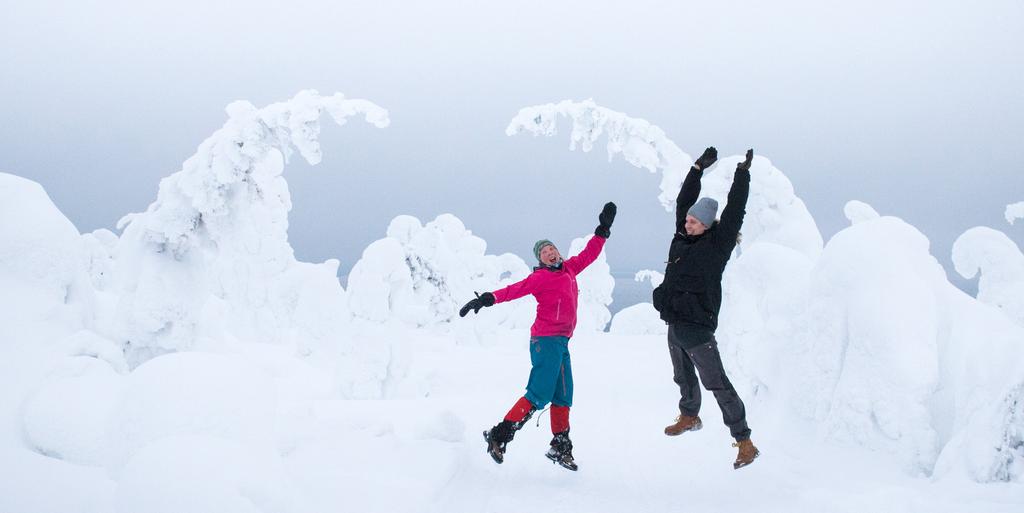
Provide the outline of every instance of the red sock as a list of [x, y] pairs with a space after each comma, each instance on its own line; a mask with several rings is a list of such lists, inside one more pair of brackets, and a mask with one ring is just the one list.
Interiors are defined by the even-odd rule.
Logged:
[[503, 419], [512, 422], [521, 422], [533, 408], [532, 403], [524, 397], [521, 397], [509, 411]]
[[552, 405], [550, 412], [552, 433], [555, 434], [569, 430], [569, 414], [570, 408], [567, 406]]

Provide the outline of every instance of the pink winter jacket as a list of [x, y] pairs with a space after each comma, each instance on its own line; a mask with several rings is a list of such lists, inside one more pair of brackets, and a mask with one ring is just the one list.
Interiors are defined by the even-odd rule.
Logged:
[[578, 287], [576, 277], [598, 257], [607, 239], [595, 235], [589, 241], [581, 253], [563, 262], [561, 269], [538, 268], [525, 279], [501, 289], [493, 292], [496, 304], [516, 299], [531, 293], [538, 302], [535, 322], [531, 329], [531, 336], [572, 336], [577, 320]]

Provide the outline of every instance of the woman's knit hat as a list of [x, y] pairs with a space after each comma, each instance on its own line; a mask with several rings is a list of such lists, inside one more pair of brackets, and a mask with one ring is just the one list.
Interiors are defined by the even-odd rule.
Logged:
[[538, 262], [541, 260], [540, 257], [541, 250], [548, 245], [555, 247], [555, 245], [549, 240], [545, 239], [541, 239], [535, 243], [533, 251], [536, 258]]

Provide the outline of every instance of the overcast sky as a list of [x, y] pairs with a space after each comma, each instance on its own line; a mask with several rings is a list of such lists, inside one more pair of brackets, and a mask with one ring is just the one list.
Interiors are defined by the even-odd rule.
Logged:
[[951, 245], [959, 234], [976, 225], [992, 226], [1024, 246], [1024, 221], [1010, 227], [1003, 218], [1004, 205], [1024, 200], [1024, 1], [963, 2], [647, 2], [471, 1], [393, 2], [299, 1], [7, 2], [0, 17], [0, 170], [41, 182], [59, 208], [84, 232], [113, 225], [126, 213], [144, 210], [154, 199], [160, 178], [177, 171], [202, 141], [225, 122], [224, 106], [242, 98], [259, 106], [289, 98], [305, 88], [372, 100], [390, 111], [393, 125], [381, 131], [360, 122], [324, 128], [324, 162], [315, 168], [295, 159], [286, 170], [294, 204], [289, 235], [300, 261], [338, 258], [345, 273], [396, 214], [412, 214], [425, 221], [446, 212], [455, 214], [496, 253], [513, 252], [529, 260], [534, 240], [548, 237], [566, 249], [571, 238], [591, 232], [604, 201], [616, 200], [620, 211], [607, 252], [614, 271], [662, 268], [673, 219], [656, 202], [660, 177], [617, 160], [609, 164], [602, 146], [589, 154], [568, 151], [568, 130], [554, 138], [506, 137], [503, 129], [520, 107], [569, 99], [587, 99], [658, 125], [694, 158], [709, 144], [725, 157], [752, 147], [788, 175], [827, 239], [848, 224], [841, 211], [846, 201], [856, 198], [914, 225], [930, 238], [934, 256], [949, 269]]

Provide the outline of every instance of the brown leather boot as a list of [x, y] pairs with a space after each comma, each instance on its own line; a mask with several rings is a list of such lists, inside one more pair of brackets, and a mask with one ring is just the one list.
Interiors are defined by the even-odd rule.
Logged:
[[759, 456], [759, 451], [748, 438], [747, 439], [732, 444], [732, 446], [738, 448], [738, 453], [733, 465], [735, 470], [746, 466], [753, 462], [753, 460]]
[[702, 429], [702, 423], [699, 416], [691, 416], [681, 415], [676, 418], [675, 423], [664, 428], [665, 434], [669, 436], [676, 436], [688, 431], [696, 431]]

